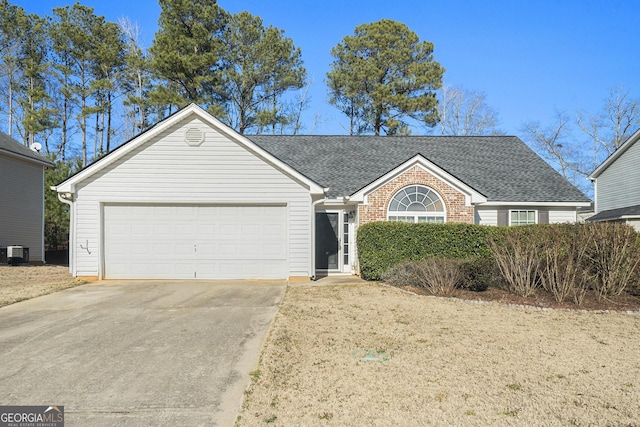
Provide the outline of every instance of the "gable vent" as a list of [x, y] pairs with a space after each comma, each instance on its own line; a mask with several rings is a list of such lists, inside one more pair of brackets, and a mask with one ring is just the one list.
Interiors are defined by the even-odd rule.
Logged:
[[199, 146], [204, 140], [204, 134], [202, 130], [198, 128], [193, 127], [186, 130], [184, 135], [185, 141], [188, 145], [193, 146]]

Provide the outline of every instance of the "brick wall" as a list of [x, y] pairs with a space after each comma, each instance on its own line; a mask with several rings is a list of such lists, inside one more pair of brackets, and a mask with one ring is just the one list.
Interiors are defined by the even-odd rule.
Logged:
[[367, 205], [359, 205], [359, 224], [362, 224], [375, 221], [386, 221], [388, 208], [391, 199], [398, 191], [407, 186], [412, 185], [423, 185], [435, 190], [444, 201], [446, 212], [446, 222], [474, 223], [474, 213], [473, 208], [465, 205], [465, 196], [461, 193], [446, 184], [420, 167], [415, 166], [392, 181], [379, 188], [367, 196]]

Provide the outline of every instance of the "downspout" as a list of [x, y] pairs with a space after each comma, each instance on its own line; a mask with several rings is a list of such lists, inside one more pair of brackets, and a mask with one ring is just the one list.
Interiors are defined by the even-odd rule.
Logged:
[[[75, 218], [73, 201], [62, 196], [63, 193], [58, 192], [57, 196], [60, 201], [70, 206], [70, 219], [69, 242], [69, 270], [71, 274], [75, 277], [75, 267], [74, 246], [73, 242], [75, 242]], [[51, 189], [57, 191], [57, 187], [51, 187]], [[72, 193], [64, 193], [65, 195], [68, 194], [72, 197]]]
[[[45, 197], [44, 190], [42, 194], [42, 211], [41, 236], [42, 236], [41, 243], [41, 253], [42, 261], [43, 265], [46, 265], [46, 254], [44, 237], [45, 235], [45, 217], [46, 213], [45, 210], [46, 206]], [[44, 166], [42, 176], [42, 185], [43, 191], [45, 187], [45, 180], [46, 168]]]
[[316, 279], [316, 259], [315, 255], [316, 251], [316, 230], [315, 209], [318, 204], [326, 200], [326, 195], [330, 188], [324, 188], [323, 191], [324, 193], [322, 198], [312, 203], [311, 218], [311, 270], [312, 276], [309, 278], [313, 281], [317, 280]]

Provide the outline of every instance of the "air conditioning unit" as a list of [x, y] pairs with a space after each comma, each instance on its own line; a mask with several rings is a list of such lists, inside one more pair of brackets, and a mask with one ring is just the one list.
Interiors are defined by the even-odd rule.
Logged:
[[13, 245], [15, 246], [7, 246], [7, 258], [8, 264], [15, 265], [19, 264], [24, 262], [24, 250], [23, 246], [19, 246]]

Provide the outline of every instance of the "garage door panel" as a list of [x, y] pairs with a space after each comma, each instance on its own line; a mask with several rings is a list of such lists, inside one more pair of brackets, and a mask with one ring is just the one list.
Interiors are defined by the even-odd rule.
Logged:
[[271, 244], [269, 243], [265, 243], [263, 247], [266, 252], [264, 255], [267, 256], [271, 255], [272, 257], [277, 258], [281, 258], [286, 256], [286, 250], [280, 244], [276, 243]]
[[104, 205], [104, 277], [109, 278], [207, 278], [211, 279], [240, 278], [285, 278], [287, 274], [286, 206], [145, 206]]
[[133, 243], [131, 246], [131, 255], [142, 255], [149, 256], [153, 253], [151, 249], [149, 244], [145, 244]]

